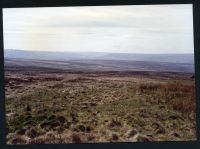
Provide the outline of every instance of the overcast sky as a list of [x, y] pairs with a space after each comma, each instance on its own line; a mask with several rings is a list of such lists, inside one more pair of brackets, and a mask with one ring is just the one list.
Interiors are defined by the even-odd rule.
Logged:
[[104, 52], [136, 53], [194, 53], [193, 38], [193, 22], [192, 5], [143, 5], [136, 5], [134, 6], [104, 6], [82, 7], [59, 7], [27, 8], [3, 8], [3, 15], [4, 41], [4, 49], [15, 49], [45, 51], [71, 51]]

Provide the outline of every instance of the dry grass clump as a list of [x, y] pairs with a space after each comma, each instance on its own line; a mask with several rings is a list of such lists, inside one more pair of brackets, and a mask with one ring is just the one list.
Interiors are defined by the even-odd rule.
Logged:
[[143, 92], [152, 91], [157, 91], [161, 86], [161, 84], [149, 83], [143, 83], [139, 85], [139, 91], [143, 93]]
[[74, 78], [66, 81], [69, 82], [77, 82], [78, 83], [82, 81], [93, 81], [93, 79], [81, 77], [76, 77], [78, 78]]
[[34, 138], [40, 135], [37, 131], [36, 129], [32, 128], [31, 129], [26, 131], [25, 135], [31, 138]]
[[21, 135], [11, 134], [12, 135], [8, 135], [7, 138], [8, 142], [6, 143], [11, 144], [27, 144], [28, 140], [29, 139], [25, 136]]
[[82, 143], [82, 140], [79, 134], [75, 133], [74, 133], [71, 135], [72, 143]]
[[[15, 134], [17, 133], [12, 133], [7, 136], [7, 143], [10, 144], [53, 144], [70, 143], [81, 143], [81, 141], [80, 141], [82, 136], [81, 136], [78, 134], [73, 134], [70, 132], [68, 132], [68, 135], [66, 135], [66, 133], [59, 134], [58, 132], [54, 131], [47, 131], [46, 133], [36, 136], [28, 136], [27, 134], [21, 135]], [[70, 133], [71, 135], [72, 136], [68, 136]]]
[[111, 121], [109, 123], [109, 127], [118, 127], [122, 126], [121, 122], [117, 119], [111, 119]]
[[47, 140], [48, 139], [44, 138], [39, 137], [41, 138], [37, 138], [31, 139], [29, 140], [28, 144], [46, 144]]
[[63, 79], [64, 78], [54, 77], [46, 77], [41, 79], [44, 81], [62, 81]]
[[180, 111], [184, 113], [188, 113], [195, 112], [196, 109], [195, 98], [184, 99], [184, 98], [182, 99], [177, 99], [173, 101], [171, 101], [171, 103], [174, 109]]
[[[195, 112], [196, 107], [195, 104], [195, 89], [194, 85], [186, 85], [179, 83], [144, 83], [139, 85], [139, 90], [142, 94], [153, 95], [153, 99], [156, 101], [160, 101], [165, 102], [169, 104], [176, 110], [180, 111], [184, 113], [191, 112]], [[158, 100], [155, 100], [156, 99]]]
[[64, 139], [56, 132], [50, 131], [48, 132], [47, 132], [43, 135], [39, 136], [35, 138], [30, 139], [28, 143], [29, 144], [56, 144], [63, 143], [64, 141]]

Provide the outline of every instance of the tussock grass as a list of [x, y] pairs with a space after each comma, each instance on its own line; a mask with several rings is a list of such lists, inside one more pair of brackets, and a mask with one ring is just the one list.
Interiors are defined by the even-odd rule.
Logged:
[[195, 89], [194, 85], [186, 85], [179, 83], [147, 83], [145, 84], [140, 84], [139, 86], [139, 90], [141, 93], [142, 94], [153, 95], [153, 97], [149, 98], [150, 100], [152, 99], [156, 101], [164, 102], [170, 105], [176, 110], [180, 111], [184, 113], [188, 113], [195, 112], [196, 107], [195, 104]]
[[[32, 82], [27, 82], [28, 78], [32, 77], [21, 74], [21, 77], [15, 77], [13, 73], [7, 76], [6, 96], [7, 128], [8, 132], [7, 143], [12, 144], [44, 144], [67, 143], [85, 143], [108, 142], [125, 142], [152, 141], [193, 140], [196, 138], [195, 121], [195, 92], [194, 81], [190, 79], [182, 80], [173, 78], [173, 80], [166, 80], [147, 78], [138, 78], [133, 76], [119, 77], [115, 74], [115, 80], [112, 76], [102, 75], [98, 76], [96, 73], [94, 77], [90, 76], [77, 74], [73, 76], [64, 75], [53, 78], [50, 74], [46, 75], [45, 73], [40, 75], [37, 79], [32, 79]], [[16, 85], [22, 86], [20, 89]]]

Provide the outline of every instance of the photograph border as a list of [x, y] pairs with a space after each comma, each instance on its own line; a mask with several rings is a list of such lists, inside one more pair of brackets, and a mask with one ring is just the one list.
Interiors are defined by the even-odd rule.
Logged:
[[[1, 49], [0, 52], [0, 108], [0, 149], [9, 148], [14, 148], [19, 149], [23, 148], [36, 149], [44, 148], [49, 149], [55, 148], [59, 149], [66, 148], [76, 149], [81, 148], [94, 148], [98, 149], [103, 148], [107, 149], [110, 148], [129, 148], [152, 149], [156, 148], [169, 149], [169, 148], [174, 149], [180, 148], [184, 149], [189, 148], [195, 149], [200, 147], [200, 59], [200, 42], [200, 4], [199, 0], [89, 0], [45, 0], [3, 0], [1, 3], [1, 10], [0, 15], [1, 19], [0, 26], [1, 31], [0, 42]], [[68, 144], [53, 144], [37, 145], [39, 144], [31, 145], [6, 145], [6, 128], [5, 107], [5, 103], [4, 80], [4, 62], [3, 29], [3, 8], [12, 8], [35, 7], [57, 7], [93, 6], [131, 5], [152, 5], [155, 4], [193, 4], [193, 18], [194, 36], [195, 72], [196, 97], [196, 121], [197, 141], [175, 141], [153, 142], [144, 142], [138, 143], [140, 142], [132, 143], [100, 143]]]

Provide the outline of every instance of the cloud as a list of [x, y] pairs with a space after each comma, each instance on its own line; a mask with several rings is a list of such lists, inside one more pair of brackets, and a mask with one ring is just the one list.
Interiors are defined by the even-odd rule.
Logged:
[[56, 50], [67, 51], [87, 51], [110, 52], [151, 53], [194, 53], [193, 40], [193, 34], [192, 5], [188, 5], [146, 5], [124, 6], [104, 6], [82, 7], [61, 7], [27, 8], [3, 8], [4, 47], [6, 48], [32, 50], [45, 50], [52, 51]]

